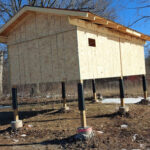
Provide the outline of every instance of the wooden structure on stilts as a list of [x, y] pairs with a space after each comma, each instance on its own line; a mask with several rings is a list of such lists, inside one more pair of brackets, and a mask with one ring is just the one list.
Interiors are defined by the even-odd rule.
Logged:
[[[124, 98], [123, 77], [126, 76], [141, 75], [143, 79], [144, 98], [147, 98], [145, 74], [144, 45], [146, 40], [150, 41], [150, 37], [109, 20], [103, 18], [89, 12], [72, 10], [56, 9], [33, 7], [26, 6], [19, 11], [13, 18], [0, 29], [0, 42], [8, 44], [8, 50], [10, 69], [10, 83], [12, 88], [18, 85], [54, 82], [58, 82], [62, 83], [62, 89], [63, 107], [66, 108], [66, 103], [65, 84], [67, 81], [74, 80], [78, 81], [78, 97], [79, 109], [81, 113], [81, 127], [85, 129], [87, 126], [84, 99], [83, 84], [84, 80], [93, 79], [93, 96], [96, 101], [96, 96], [95, 79], [106, 78], [119, 78], [121, 106], [121, 110], [125, 108]], [[16, 110], [14, 107], [14, 114], [16, 114]], [[85, 131], [84, 129], [79, 131]]]

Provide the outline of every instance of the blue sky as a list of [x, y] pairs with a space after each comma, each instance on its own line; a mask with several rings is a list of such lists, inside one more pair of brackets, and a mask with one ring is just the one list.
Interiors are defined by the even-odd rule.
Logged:
[[[117, 22], [122, 24], [126, 26], [128, 26], [129, 25], [142, 16], [147, 16], [149, 15], [150, 17], [150, 7], [142, 9], [131, 9], [134, 8], [140, 7], [142, 6], [146, 6], [144, 5], [149, 4], [150, 6], [150, 0], [147, 0], [147, 3], [146, 3], [142, 5], [141, 6], [141, 1], [143, 0], [113, 0], [115, 8], [117, 8], [118, 19], [116, 20]], [[138, 22], [132, 26], [130, 28], [134, 29], [147, 35], [150, 35], [150, 18], [148, 19], [142, 20]], [[145, 50], [145, 54], [147, 57], [148, 53], [147, 49], [145, 49]], [[147, 44], [150, 43], [150, 42], [147, 42]], [[149, 47], [150, 49], [150, 46]]]
[[[117, 23], [118, 22], [126, 26], [127, 26], [133, 22], [135, 20], [140, 17], [145, 15], [149, 15], [150, 16], [150, 7], [145, 9], [140, 9], [139, 11], [136, 9], [131, 9], [129, 8], [133, 8], [141, 6], [145, 6], [143, 5], [145, 4], [141, 5], [140, 1], [142, 0], [114, 0], [114, 4], [117, 8], [118, 7], [117, 11], [119, 18], [117, 19]], [[142, 33], [150, 35], [150, 17], [149, 20], [148, 19], [146, 20], [142, 20], [137, 23], [130, 28], [132, 28], [139, 31], [139, 32], [143, 32]], [[148, 0], [146, 1], [149, 1], [149, 5], [150, 3], [150, 1]]]

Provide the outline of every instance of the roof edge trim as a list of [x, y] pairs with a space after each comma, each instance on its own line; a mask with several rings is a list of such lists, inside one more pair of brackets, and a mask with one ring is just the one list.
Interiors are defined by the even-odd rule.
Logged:
[[82, 17], [88, 17], [88, 12], [81, 12], [69, 10], [70, 9], [66, 10], [60, 9], [61, 10], [57, 9], [46, 8], [34, 7], [26, 6], [25, 9], [26, 7], [28, 11], [31, 11], [45, 13], [49, 13], [61, 15], [77, 16]]
[[44, 8], [34, 7], [27, 6], [23, 7], [17, 14], [16, 12], [16, 15], [9, 20], [0, 30], [0, 34], [8, 27], [14, 22], [23, 14], [26, 12], [30, 11], [34, 12], [49, 13], [61, 15], [77, 16], [82, 17], [88, 17], [88, 12], [80, 12], [68, 10], [62, 10], [56, 9]]

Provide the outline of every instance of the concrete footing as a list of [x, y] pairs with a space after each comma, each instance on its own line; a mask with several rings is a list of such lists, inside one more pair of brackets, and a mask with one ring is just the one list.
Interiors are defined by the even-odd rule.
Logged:
[[139, 103], [140, 104], [146, 105], [150, 105], [150, 98], [146, 99], [142, 99]]
[[62, 108], [61, 109], [62, 112], [66, 112], [70, 110], [71, 109], [67, 106], [66, 106]]
[[100, 103], [102, 102], [98, 99], [93, 99], [92, 102], [95, 103]]
[[93, 101], [92, 99], [93, 103], [101, 103], [103, 99], [103, 96], [101, 94], [97, 94], [97, 96], [94, 96]]
[[123, 114], [127, 114], [125, 113], [129, 112], [129, 107], [125, 106], [126, 107], [119, 107], [119, 108], [118, 112], [123, 115]]
[[18, 120], [16, 121], [12, 121], [11, 124], [12, 129], [16, 130], [17, 129], [23, 127], [23, 123], [22, 120]]
[[94, 135], [92, 128], [93, 127], [88, 127], [88, 126], [84, 128], [83, 127], [79, 127], [77, 130], [78, 134], [76, 134], [75, 138], [78, 140], [86, 140], [93, 137]]

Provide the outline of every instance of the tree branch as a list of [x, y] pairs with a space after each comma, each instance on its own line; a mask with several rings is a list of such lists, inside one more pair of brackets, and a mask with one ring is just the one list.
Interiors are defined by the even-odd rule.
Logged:
[[133, 26], [133, 25], [142, 20], [148, 18], [150, 18], [150, 16], [142, 16], [142, 17], [136, 20], [132, 23], [129, 25], [127, 26], [129, 27]]

